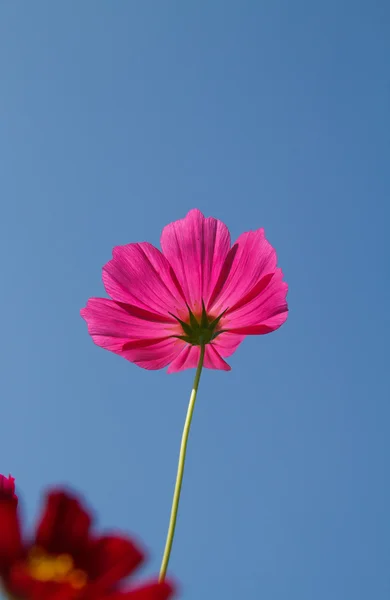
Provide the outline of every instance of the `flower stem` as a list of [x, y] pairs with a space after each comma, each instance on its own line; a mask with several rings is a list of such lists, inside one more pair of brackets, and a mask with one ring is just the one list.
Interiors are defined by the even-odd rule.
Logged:
[[177, 473], [171, 511], [167, 537], [164, 552], [160, 570], [159, 581], [164, 581], [168, 566], [174, 537], [179, 504], [185, 463], [188, 438], [194, 409], [199, 383], [203, 365], [205, 352], [205, 345], [201, 343], [200, 350], [200, 356], [195, 376], [182, 435]]

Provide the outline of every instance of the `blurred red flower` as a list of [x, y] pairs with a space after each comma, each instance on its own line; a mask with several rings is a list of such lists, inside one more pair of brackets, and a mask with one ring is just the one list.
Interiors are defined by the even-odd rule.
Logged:
[[18, 504], [13, 478], [0, 475], [0, 580], [8, 598], [22, 600], [167, 600], [172, 597], [173, 589], [169, 583], [154, 580], [142, 586], [119, 587], [120, 582], [135, 571], [144, 559], [143, 553], [131, 539], [119, 535], [96, 536], [91, 530], [92, 519], [79, 498], [62, 489], [49, 491], [46, 496], [46, 503], [34, 535], [29, 539], [23, 541]]

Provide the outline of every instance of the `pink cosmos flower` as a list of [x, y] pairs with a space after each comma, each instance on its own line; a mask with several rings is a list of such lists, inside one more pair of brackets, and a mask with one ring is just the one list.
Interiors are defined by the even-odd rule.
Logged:
[[229, 229], [220, 221], [214, 218], [206, 218], [195, 208], [185, 218], [165, 226], [161, 238], [162, 252], [148, 242], [133, 243], [113, 248], [113, 258], [103, 268], [103, 282], [106, 290], [112, 299], [91, 298], [81, 313], [95, 344], [109, 350], [146, 369], [160, 369], [169, 365], [168, 373], [196, 367], [199, 360], [201, 345], [205, 345], [204, 366], [211, 369], [231, 370], [223, 358], [231, 356], [246, 336], [270, 333], [280, 327], [287, 318], [287, 284], [282, 281], [282, 271], [277, 266], [276, 252], [265, 237], [263, 229], [243, 233], [231, 247]]

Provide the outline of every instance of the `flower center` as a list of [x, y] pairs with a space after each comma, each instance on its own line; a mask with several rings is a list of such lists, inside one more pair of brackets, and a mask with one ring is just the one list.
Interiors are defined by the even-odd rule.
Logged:
[[29, 553], [27, 561], [27, 566], [29, 574], [36, 580], [42, 582], [49, 582], [68, 583], [75, 589], [82, 589], [87, 583], [87, 575], [83, 570], [75, 568], [73, 558], [68, 554], [51, 555], [47, 553], [42, 549], [38, 547], [33, 547]]
[[220, 327], [220, 321], [226, 311], [222, 313], [217, 317], [207, 315], [204, 303], [202, 302], [202, 313], [197, 317], [195, 316], [189, 307], [187, 307], [189, 313], [188, 320], [184, 321], [171, 313], [174, 318], [180, 323], [182, 330], [182, 335], [174, 336], [192, 345], [204, 345], [209, 343], [224, 331]]

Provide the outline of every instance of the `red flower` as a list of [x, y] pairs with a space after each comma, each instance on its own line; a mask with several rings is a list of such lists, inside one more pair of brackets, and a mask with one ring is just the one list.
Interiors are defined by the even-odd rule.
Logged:
[[171, 585], [165, 582], [152, 581], [142, 587], [120, 588], [119, 583], [130, 574], [143, 562], [144, 556], [140, 550], [130, 539], [116, 535], [95, 536], [90, 529], [92, 519], [78, 498], [63, 490], [53, 490], [47, 494], [45, 507], [34, 536], [30, 540], [22, 541], [20, 526], [20, 518], [12, 478], [7, 479], [0, 475], [0, 577], [7, 596], [21, 600], [167, 600], [172, 597], [173, 590]]

